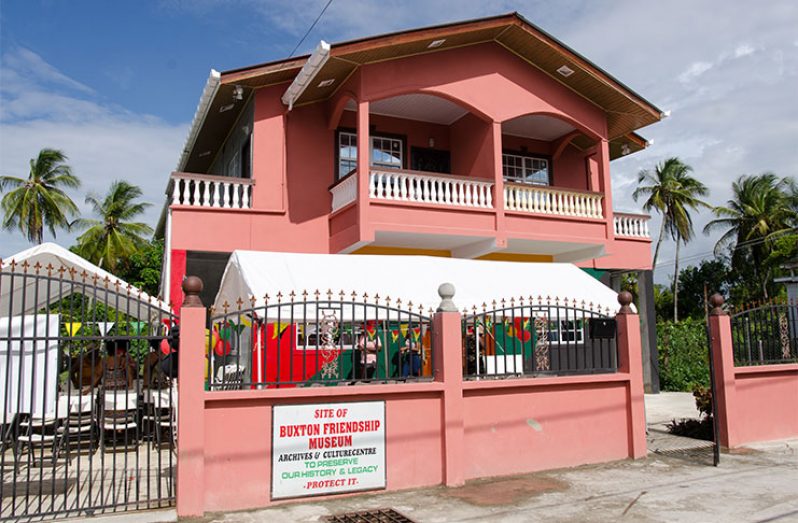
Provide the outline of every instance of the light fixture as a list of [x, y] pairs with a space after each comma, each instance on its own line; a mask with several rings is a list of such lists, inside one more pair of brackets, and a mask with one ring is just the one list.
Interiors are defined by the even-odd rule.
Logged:
[[569, 67], [566, 65], [562, 65], [561, 67], [557, 69], [557, 72], [561, 75], [565, 77], [568, 77], [574, 73], [574, 70]]
[[209, 150], [207, 151], [205, 151], [199, 154], [198, 157], [202, 158], [203, 157], [209, 156], [211, 153], [211, 151]]
[[628, 144], [627, 143], [623, 143], [621, 147], [621, 155], [623, 156], [627, 155], [631, 153], [631, 150]]
[[219, 112], [222, 113], [230, 110], [234, 108], [235, 104], [233, 103], [225, 105], [224, 105], [220, 107]]
[[441, 46], [446, 40], [447, 39], [439, 39], [431, 42], [427, 47], [430, 49], [436, 48]]
[[336, 79], [332, 78], [334, 79], [326, 79], [320, 82], [319, 83], [317, 87], [322, 88], [330, 86], [334, 84]]
[[435, 139], [432, 137], [430, 137], [428, 141], [429, 148], [434, 148], [435, 146]]
[[234, 87], [233, 94], [233, 100], [235, 101], [239, 101], [243, 100], [243, 87], [239, 85], [235, 85]]

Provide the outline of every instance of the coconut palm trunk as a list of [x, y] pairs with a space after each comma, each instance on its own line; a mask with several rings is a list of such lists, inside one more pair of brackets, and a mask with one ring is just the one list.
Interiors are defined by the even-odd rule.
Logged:
[[652, 271], [656, 270], [656, 265], [661, 244], [663, 240], [665, 231], [666, 221], [665, 217], [663, 216], [660, 229], [658, 239], [655, 248], [652, 264]]
[[675, 266], [674, 270], [673, 291], [674, 315], [674, 322], [678, 322], [678, 286], [679, 264], [679, 260], [681, 237], [677, 234], [676, 239]]

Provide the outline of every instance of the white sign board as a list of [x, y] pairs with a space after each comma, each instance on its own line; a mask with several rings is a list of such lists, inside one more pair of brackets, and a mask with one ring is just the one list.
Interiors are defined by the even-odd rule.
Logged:
[[369, 401], [369, 402], [274, 406], [273, 411], [272, 460], [272, 499], [290, 498], [386, 488], [385, 425], [385, 401]]

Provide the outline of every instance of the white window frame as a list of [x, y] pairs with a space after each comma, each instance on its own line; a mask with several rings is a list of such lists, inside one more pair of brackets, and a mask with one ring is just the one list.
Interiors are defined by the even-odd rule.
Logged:
[[[548, 158], [531, 155], [522, 155], [507, 153], [502, 153], [502, 161], [503, 175], [505, 180], [517, 183], [522, 183], [543, 186], [551, 186], [551, 163]], [[546, 180], [545, 182], [533, 179], [532, 176], [541, 171], [540, 164], [545, 164]], [[522, 175], [508, 174], [509, 169], [516, 169], [521, 170]], [[518, 163], [510, 165], [509, 159]]]
[[[586, 322], [581, 319], [567, 320], [569, 319], [551, 320], [548, 321], [549, 343], [557, 345], [570, 345], [583, 344], [585, 335]], [[563, 341], [563, 333], [567, 334], [569, 339]], [[556, 333], [557, 340], [552, 339], [552, 333]]]
[[[379, 135], [371, 135], [370, 140], [369, 162], [371, 166], [383, 169], [403, 169], [405, 157], [404, 152], [404, 139]], [[392, 144], [398, 144], [398, 158], [399, 164], [373, 161], [373, 157], [375, 148], [374, 144], [376, 140], [386, 141]], [[357, 162], [357, 134], [349, 131], [338, 131], [337, 147], [338, 163], [336, 166], [337, 174], [337, 179], [340, 179], [348, 173], [340, 173], [340, 166], [341, 158], [340, 154], [342, 147], [342, 137], [345, 136], [349, 137], [350, 141], [349, 147], [354, 147], [356, 157], [352, 158], [348, 157], [344, 160]], [[354, 142], [354, 146], [350, 145]]]

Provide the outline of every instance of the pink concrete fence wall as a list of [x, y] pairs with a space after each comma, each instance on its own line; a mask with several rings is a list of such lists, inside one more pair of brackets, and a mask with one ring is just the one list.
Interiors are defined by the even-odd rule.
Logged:
[[196, 296], [199, 281], [190, 277], [184, 288], [187, 297], [181, 312], [177, 487], [177, 511], [179, 516], [199, 516], [208, 511], [251, 509], [271, 505], [271, 461], [272, 408], [281, 405], [377, 400], [385, 401], [387, 491], [438, 485], [458, 486], [470, 479], [646, 456], [639, 318], [625, 305], [617, 315], [619, 370], [613, 374], [463, 382], [462, 364], [462, 326], [459, 312], [439, 312], [434, 315], [433, 340], [434, 381], [430, 382], [355, 386], [205, 392], [203, 383], [205, 310]]
[[729, 448], [739, 447], [748, 443], [798, 437], [798, 364], [776, 364], [752, 366], [735, 366], [730, 316], [722, 309], [723, 297], [716, 295], [711, 298], [714, 308], [710, 317], [710, 333], [716, 380], [717, 411], [720, 445]]

